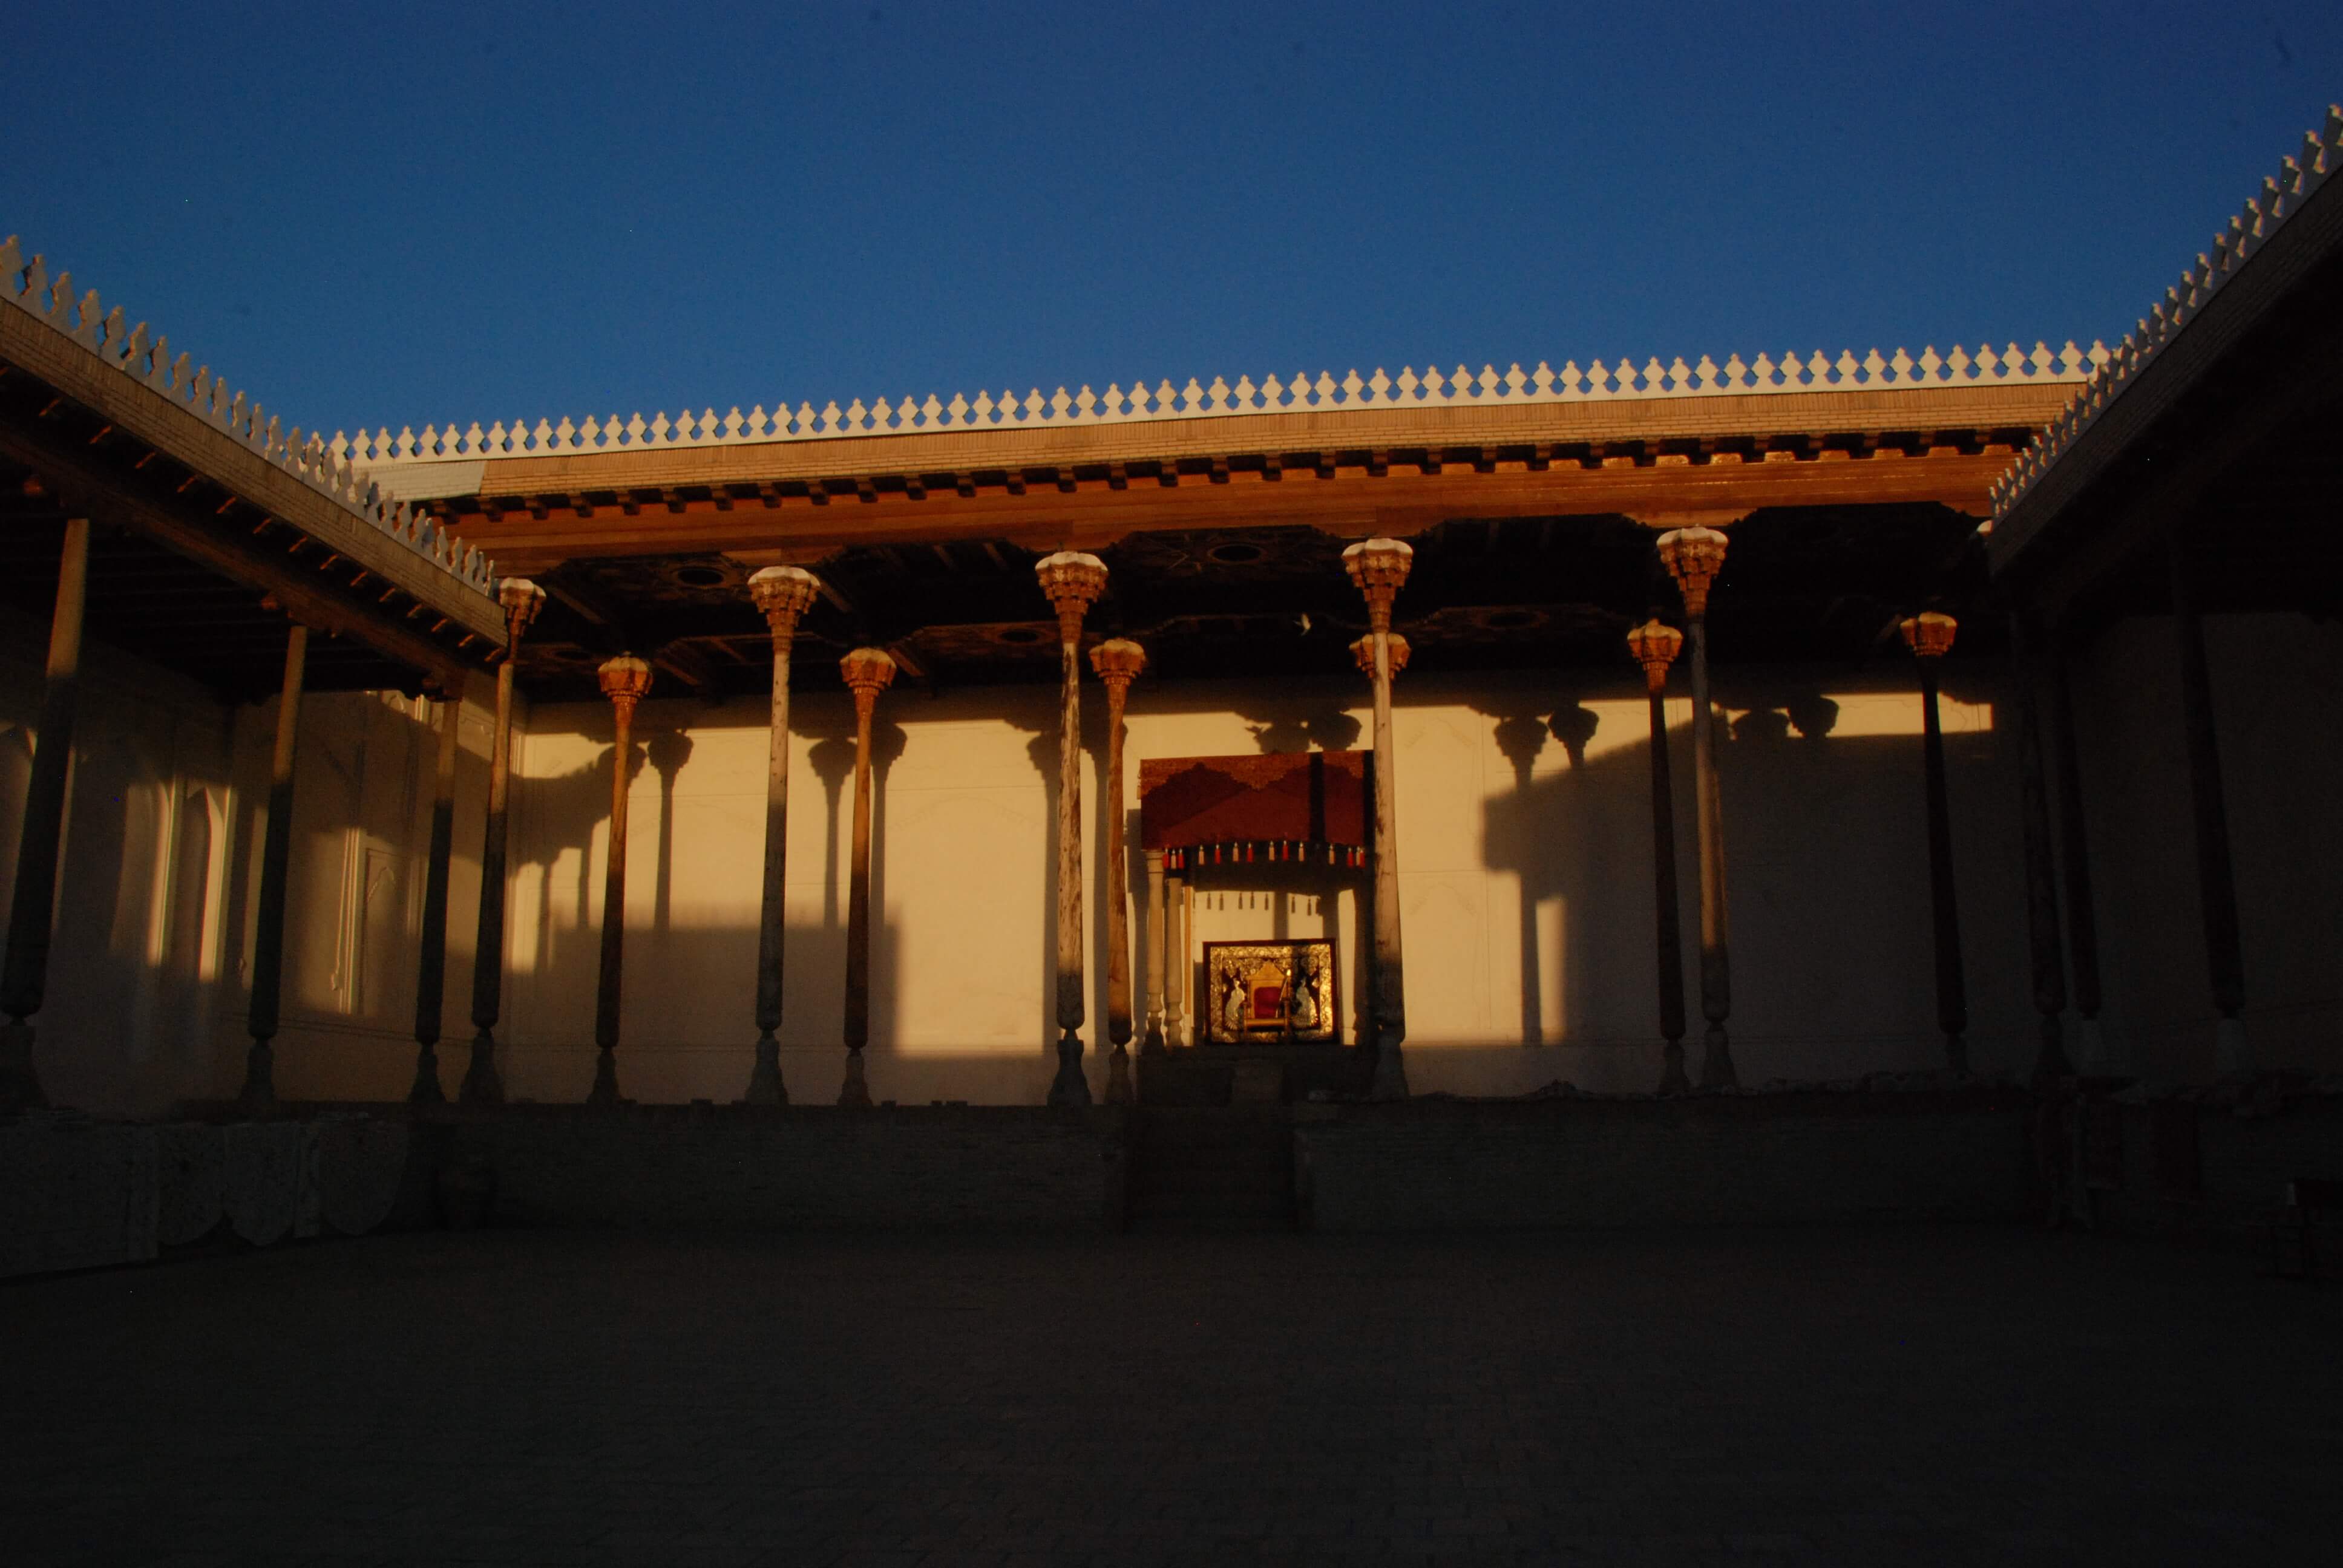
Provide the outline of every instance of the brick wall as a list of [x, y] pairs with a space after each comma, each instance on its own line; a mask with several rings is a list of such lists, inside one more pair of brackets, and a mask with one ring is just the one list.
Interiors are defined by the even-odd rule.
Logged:
[[1825, 1092], [1695, 1097], [1670, 1101], [1557, 1098], [1553, 1101], [1299, 1107], [1295, 1143], [1305, 1222], [1323, 1230], [1772, 1223], [1854, 1219], [1883, 1215], [2006, 1219], [2027, 1211], [2024, 1099], [2016, 1091], [1985, 1089], [1936, 1094]]
[[1121, 1224], [1123, 1184], [1123, 1118], [1120, 1111], [975, 1106], [900, 1108], [842, 1113], [834, 1109], [638, 1108], [615, 1114], [515, 1106], [491, 1117], [452, 1116], [445, 1125], [444, 1167], [452, 1172], [484, 1166], [494, 1173], [497, 1218], [523, 1223], [694, 1228], [953, 1227], [1076, 1229]]

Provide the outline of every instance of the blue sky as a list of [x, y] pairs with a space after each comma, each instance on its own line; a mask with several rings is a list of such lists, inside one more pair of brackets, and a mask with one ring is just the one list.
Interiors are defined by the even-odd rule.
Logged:
[[1228, 375], [1662, 356], [2114, 337], [2141, 313], [2343, 90], [2343, 6], [2318, 5], [39, 5], [9, 26], [10, 154], [0, 172], [0, 234], [14, 232], [294, 422], [331, 428], [594, 414]]

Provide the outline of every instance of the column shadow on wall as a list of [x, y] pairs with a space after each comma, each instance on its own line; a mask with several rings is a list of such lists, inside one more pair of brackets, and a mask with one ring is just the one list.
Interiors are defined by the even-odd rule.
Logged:
[[[635, 799], [630, 871], [651, 871], [650, 911], [644, 921], [641, 895], [630, 879], [628, 902], [643, 923], [628, 927], [619, 1061], [621, 1093], [645, 1102], [702, 1097], [729, 1101], [745, 1089], [753, 1042], [759, 933], [755, 917], [717, 924], [691, 918], [693, 875], [717, 871], [740, 883], [750, 911], [760, 904], [764, 809], [760, 769], [754, 798], [693, 797], [685, 780], [701, 748], [654, 704], [645, 704], [628, 780], [636, 788], [646, 767], [659, 778], [656, 800]], [[612, 749], [606, 746], [588, 764], [516, 780], [516, 805], [529, 825], [514, 835], [514, 876], [533, 870], [538, 883], [535, 964], [516, 967], [533, 990], [533, 1004], [517, 1027], [520, 1054], [563, 1058], [539, 1099], [581, 1100], [592, 1075], [592, 1011], [599, 969], [599, 922], [594, 918], [605, 866], [595, 849], [608, 820]], [[847, 898], [854, 756], [851, 709], [806, 702], [793, 718], [792, 733], [813, 739], [790, 794], [793, 820], [812, 806], [821, 813], [821, 906], [817, 916], [784, 912], [782, 1069], [793, 1101], [829, 1104], [842, 1076]], [[886, 777], [908, 742], [905, 730], [884, 719], [874, 724], [870, 1002], [871, 1045], [895, 1044], [897, 967], [887, 920]], [[761, 727], [754, 712], [696, 709], [688, 719], [693, 733]], [[696, 834], [679, 824], [699, 809], [737, 812], [746, 833]], [[574, 852], [575, 886], [555, 909], [560, 863]], [[873, 1095], [889, 1096], [883, 1056], [870, 1069]], [[720, 869], [687, 859], [681, 845], [720, 856]], [[646, 868], [639, 841], [648, 829], [655, 847]], [[712, 1075], [707, 1061], [712, 1053], [727, 1060]], [[803, 873], [793, 867], [789, 886], [802, 889]]]
[[[1734, 967], [1735, 1036], [1773, 1037], [1804, 1057], [1875, 1051], [1882, 1038], [1908, 1040], [1913, 1060], [1874, 1060], [1855, 1070], [1926, 1069], [1934, 1032], [1932, 955], [1919, 740], [1917, 732], [1835, 737], [1840, 707], [1811, 684], [1735, 671], [1718, 680], [1719, 706], [1744, 711], [1718, 739]], [[1652, 1042], [1595, 1067], [1597, 1090], [1649, 1090], [1660, 1075], [1648, 727], [1637, 689], [1624, 686], [1569, 695], [1549, 710], [1527, 694], [1474, 707], [1497, 714], [1496, 745], [1513, 770], [1513, 789], [1484, 805], [1484, 859], [1519, 878], [1523, 1040], [1562, 1043]], [[1669, 728], [1685, 1004], [1694, 1040], [1699, 1031], [1699, 881], [1689, 723]], [[1976, 911], [1966, 946], [2006, 948], [2007, 910]], [[1561, 904], [1557, 950], [1543, 949], [1535, 912], [1549, 899]], [[1540, 972], [1550, 963], [1560, 977], [1560, 1030], [1553, 1033]], [[1743, 1055], [1745, 1082], [1773, 1075], [1765, 1047]], [[1825, 1033], [1808, 1040], [1785, 1040], [1787, 1019], [1817, 1020]], [[1565, 766], [1535, 772], [1547, 744], [1560, 744]], [[1584, 704], [1596, 698], [1614, 707], [1599, 715]]]
[[[1926, 1044], [1934, 1033], [1918, 735], [1844, 733], [1834, 702], [1813, 679], [1725, 671], [1718, 699], [1744, 714], [1721, 748], [1735, 940], [1735, 1035], [1782, 1038], [1795, 1019]], [[1533, 690], [1527, 682], [1460, 699], [1452, 684], [1402, 695], [1402, 707], [1463, 703], [1494, 720], [1492, 792], [1479, 798], [1482, 869], [1511, 872], [1519, 882], [1515, 934], [1523, 995], [1501, 1000], [1500, 1034], [1534, 1044], [1624, 1046], [1588, 1088], [1646, 1090], [1658, 1077], [1647, 749], [1640, 691], [1629, 682]], [[709, 1095], [708, 1051], [728, 1052], [746, 1084], [758, 940], [753, 919], [695, 920], [692, 905], [752, 909], [761, 851], [761, 777], [723, 795], [694, 796], [687, 770], [702, 767], [710, 729], [762, 728], [760, 710], [739, 704], [689, 716], [699, 742], [663, 733], [650, 706], [639, 762], [660, 774], [656, 801], [638, 800], [657, 843], [650, 927], [629, 939], [626, 1037], [655, 1045], [662, 1019], [693, 1019], [700, 1086]], [[843, 701], [805, 702], [792, 728], [811, 741], [791, 805], [822, 812], [820, 905], [793, 910], [787, 924], [784, 1073], [801, 1103], [834, 1099], [839, 1071], [852, 760], [850, 710]], [[550, 863], [577, 850], [578, 900], [557, 912], [539, 899], [534, 1040], [575, 1055], [573, 1099], [588, 1081], [597, 945], [591, 913], [594, 837], [608, 810], [609, 751], [587, 765], [521, 782], [520, 809], [547, 831], [516, 835], [516, 859], [565, 896]], [[1298, 683], [1288, 698], [1142, 682], [1131, 704], [1138, 717], [1236, 712], [1262, 752], [1355, 748], [1365, 696], [1332, 682]], [[904, 974], [885, 914], [890, 875], [886, 781], [917, 736], [887, 719], [874, 728], [872, 1046], [895, 1048]], [[1032, 980], [1039, 1025], [1005, 1097], [1040, 1101], [1054, 1064], [1055, 844], [1042, 833]], [[1017, 691], [952, 714], [1021, 729], [1049, 822], [1058, 810], [1055, 712]], [[1697, 1018], [1697, 885], [1688, 733], [1672, 729], [1688, 1011]], [[1092, 970], [1086, 978], [1085, 1059], [1103, 1088], [1108, 869], [1099, 857], [1085, 870]], [[1136, 809], [1124, 807], [1134, 1042], [1145, 1029], [1147, 950], [1153, 935]], [[1260, 863], [1208, 869], [1199, 888], [1338, 898], [1347, 880], [1308, 867]], [[924, 1056], [905, 1096], [1004, 1093], [1003, 1057]], [[1085, 689], [1086, 789], [1102, 775], [1105, 707], [1095, 686]], [[621, 1040], [621, 1084], [636, 1099], [660, 1099], [652, 1050], [631, 1061]], [[1981, 910], [1968, 921], [1973, 977], [1989, 971], [1979, 949], [2002, 946], [2006, 921]], [[744, 825], [730, 840], [688, 825], [694, 811], [722, 809]], [[872, 1093], [891, 1098], [897, 1058], [873, 1057]], [[982, 889], [972, 889], [960, 919], [989, 919]], [[1101, 794], [1086, 805], [1094, 832], [1116, 806]], [[722, 892], [695, 900], [693, 879], [721, 874]], [[1763, 1051], [1743, 1062], [1751, 1081], [1770, 1075]], [[1175, 959], [1165, 983], [1197, 994]], [[1125, 767], [1132, 786], [1145, 752], [1131, 747]], [[1909, 688], [1881, 678], [1876, 689], [1908, 701]]]

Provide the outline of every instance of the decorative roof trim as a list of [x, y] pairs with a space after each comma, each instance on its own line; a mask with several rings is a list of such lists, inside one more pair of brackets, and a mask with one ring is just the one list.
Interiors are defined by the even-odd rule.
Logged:
[[2330, 106], [2324, 128], [2306, 134], [2298, 155], [2283, 157], [2278, 176], [2268, 178], [2214, 239], [2209, 255], [2203, 253], [2090, 377], [2080, 393], [1992, 487], [1993, 524], [2006, 518], [2032, 488], [2082, 437], [2149, 364], [2266, 244], [2343, 163], [2343, 106]]
[[1765, 355], [1745, 365], [1736, 353], [1721, 367], [1704, 354], [1696, 365], [1594, 361], [1584, 371], [1571, 360], [1557, 373], [1544, 362], [1527, 373], [1515, 362], [1507, 372], [1404, 368], [1395, 380], [1380, 368], [1369, 378], [1352, 371], [1339, 381], [1328, 373], [1212, 384], [1110, 386], [1102, 396], [1084, 385], [1078, 393], [975, 395], [850, 404], [739, 410], [598, 419], [478, 424], [336, 436], [327, 448], [336, 459], [370, 466], [684, 447], [705, 447], [947, 431], [1082, 427], [1345, 409], [1375, 410], [1790, 394], [1862, 388], [1899, 389], [2084, 382], [2108, 360], [2108, 350], [2096, 341], [2087, 352], [2069, 341], [2057, 352], [2039, 341], [2030, 354], [2013, 342], [1999, 353], [1989, 346], [1941, 357], [1930, 346], [1916, 359], [1901, 348], [1889, 355]]
[[166, 337], [149, 337], [146, 322], [128, 327], [121, 306], [106, 311], [95, 288], [75, 301], [69, 272], [49, 279], [42, 255], [25, 264], [16, 236], [0, 241], [0, 299], [49, 327], [109, 367], [180, 405], [472, 590], [493, 598], [496, 584], [492, 566], [484, 552], [445, 531], [427, 514], [392, 498], [316, 435], [285, 427], [242, 392], [233, 392], [206, 367], [190, 373], [190, 355], [171, 356]]

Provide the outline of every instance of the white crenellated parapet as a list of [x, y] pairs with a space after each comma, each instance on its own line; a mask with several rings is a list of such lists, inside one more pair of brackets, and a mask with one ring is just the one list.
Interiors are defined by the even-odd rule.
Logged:
[[2108, 357], [2102, 345], [2081, 350], [2071, 341], [2056, 351], [2045, 344], [1922, 353], [1786, 355], [1714, 360], [1604, 364], [1523, 367], [1413, 370], [1334, 378], [1329, 372], [1212, 383], [1110, 385], [1105, 392], [990, 394], [862, 402], [739, 410], [587, 419], [437, 426], [336, 436], [328, 447], [337, 459], [366, 465], [657, 448], [699, 447], [949, 430], [1056, 427], [1351, 408], [1373, 409], [1574, 403], [1827, 391], [2082, 382]]
[[2213, 241], [2210, 254], [2203, 253], [2095, 371], [2077, 397], [1996, 482], [1992, 493], [1995, 521], [2006, 517], [2066, 449], [2098, 418], [2127, 385], [2219, 291], [2343, 162], [2343, 106], [2330, 106], [2323, 128], [2306, 135], [2298, 155], [2283, 157], [2278, 176], [2268, 179]]
[[106, 365], [173, 399], [376, 528], [391, 537], [472, 589], [493, 598], [496, 578], [486, 554], [445, 534], [424, 515], [387, 497], [352, 463], [347, 453], [333, 450], [318, 435], [291, 428], [202, 367], [192, 369], [189, 354], [172, 355], [166, 337], [149, 337], [146, 323], [127, 327], [122, 307], [106, 310], [94, 288], [75, 300], [69, 273], [50, 279], [41, 255], [25, 261], [17, 237], [0, 240], [0, 298], [76, 343]]

